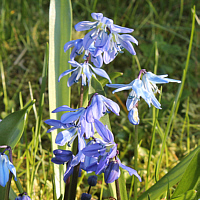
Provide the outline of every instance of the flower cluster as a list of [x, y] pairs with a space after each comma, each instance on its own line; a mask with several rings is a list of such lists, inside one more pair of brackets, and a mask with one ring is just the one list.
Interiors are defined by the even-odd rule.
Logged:
[[[151, 104], [155, 107], [159, 109], [161, 109], [161, 105], [154, 95], [155, 93], [159, 92], [158, 87], [155, 85], [158, 84], [164, 83], [175, 82], [180, 83], [181, 81], [168, 78], [165, 78], [169, 75], [156, 75], [151, 72], [147, 72], [145, 71], [147, 70], [144, 69], [140, 70], [138, 78], [132, 81], [131, 83], [127, 84], [107, 84], [107, 86], [113, 88], [117, 88], [117, 89], [113, 91], [113, 93], [125, 90], [129, 90], [132, 89], [127, 99], [126, 104], [127, 109], [129, 112], [128, 116], [130, 123], [135, 124], [133, 125], [138, 125], [140, 120], [139, 119], [137, 107], [138, 106], [138, 102], [140, 99], [140, 97], [142, 97], [150, 107], [152, 105]], [[140, 80], [141, 76], [142, 73], [143, 75], [142, 80]]]
[[[82, 21], [75, 25], [76, 31], [89, 31], [83, 38], [67, 42], [64, 46], [64, 52], [72, 48], [69, 62], [73, 68], [64, 72], [59, 76], [59, 80], [64, 76], [73, 73], [67, 82], [68, 88], [81, 79], [81, 83], [82, 87], [86, 86], [90, 81], [92, 77], [97, 75], [107, 79], [110, 84], [107, 84], [107, 87], [116, 88], [113, 93], [125, 90], [131, 90], [126, 103], [127, 110], [129, 111], [128, 118], [130, 122], [135, 125], [139, 124], [138, 104], [141, 96], [150, 107], [152, 105], [161, 110], [161, 105], [154, 95], [159, 91], [156, 84], [175, 82], [181, 82], [177, 80], [167, 78], [167, 75], [156, 75], [143, 69], [139, 73], [139, 77], [128, 84], [111, 84], [111, 80], [105, 70], [101, 69], [103, 63], [108, 64], [115, 59], [118, 53], [122, 53], [123, 48], [127, 50], [133, 55], [137, 54], [134, 49], [132, 43], [138, 45], [138, 41], [129, 33], [133, 32], [133, 29], [122, 27], [114, 24], [112, 19], [104, 17], [102, 13], [92, 13], [92, 18], [96, 21]], [[67, 145], [71, 146], [76, 137], [78, 141], [78, 150], [76, 154], [68, 150], [57, 149], [53, 151], [54, 155], [52, 162], [56, 164], [63, 164], [67, 163], [67, 169], [64, 175], [64, 181], [67, 181], [68, 177], [73, 173], [75, 166], [80, 165], [79, 170], [80, 174], [82, 169], [89, 173], [93, 172], [97, 175], [104, 173], [106, 183], [111, 183], [120, 177], [120, 167], [128, 171], [130, 175], [135, 175], [141, 182], [141, 178], [135, 170], [122, 164], [118, 156], [119, 152], [112, 133], [107, 126], [103, 124], [99, 119], [107, 113], [112, 112], [119, 116], [120, 109], [118, 104], [100, 94], [95, 93], [90, 99], [87, 107], [82, 107], [74, 109], [66, 105], [61, 106], [52, 111], [55, 113], [63, 111], [67, 112], [62, 115], [60, 120], [49, 119], [44, 122], [53, 127], [48, 130], [48, 133], [56, 129], [63, 129], [57, 135], [55, 142], [61, 146]], [[84, 63], [78, 63], [75, 59], [77, 55], [83, 55]], [[81, 199], [91, 199], [91, 194], [83, 193]], [[89, 60], [93, 63], [95, 67], [90, 64]]]
[[[78, 137], [78, 151], [77, 155], [73, 155], [72, 151], [58, 149], [53, 152], [55, 156], [51, 161], [56, 164], [61, 164], [68, 163], [66, 171], [64, 175], [64, 182], [72, 174], [75, 166], [80, 164], [80, 170], [82, 169], [88, 172], [95, 172], [97, 175], [102, 173], [102, 172], [106, 174], [105, 182], [108, 183], [112, 182], [118, 178], [120, 174], [119, 166], [123, 168], [128, 171], [130, 175], [135, 174], [141, 181], [141, 179], [135, 170], [125, 166], [121, 163], [117, 156], [118, 152], [116, 143], [114, 141], [114, 137], [111, 131], [98, 120], [107, 113], [111, 111], [116, 114], [119, 115], [120, 108], [119, 108], [118, 104], [107, 98], [96, 93], [91, 97], [89, 104], [86, 108], [82, 107], [77, 109], [73, 109], [65, 105], [57, 108], [52, 112], [68, 111], [61, 116], [61, 120], [55, 120], [49, 119], [44, 122], [52, 126], [48, 131], [49, 133], [55, 129], [64, 129], [63, 131], [59, 132], [56, 138], [55, 143], [63, 147], [66, 143], [69, 147], [76, 137]], [[95, 129], [102, 139], [96, 138], [94, 137]], [[118, 165], [118, 170], [112, 169], [113, 162], [117, 167]], [[111, 170], [117, 171], [113, 177]], [[91, 138], [93, 138], [87, 144], [86, 139]]]
[[[136, 53], [131, 43], [131, 42], [138, 45], [138, 41], [132, 36], [125, 33], [129, 33], [133, 32], [133, 29], [123, 27], [113, 24], [113, 20], [106, 17], [104, 17], [102, 13], [92, 13], [91, 15], [95, 22], [85, 21], [80, 22], [74, 26], [77, 31], [91, 30], [85, 35], [84, 38], [71, 41], [67, 42], [64, 46], [65, 53], [69, 48], [73, 48], [70, 57], [71, 60], [69, 62], [75, 69], [68, 70], [64, 72], [60, 75], [59, 80], [64, 76], [72, 72], [73, 72], [72, 76], [68, 80], [68, 87], [69, 87], [78, 81], [82, 76], [82, 85], [86, 85], [86, 76], [89, 82], [92, 76], [96, 74], [105, 78], [111, 83], [110, 79], [106, 72], [101, 68], [103, 63], [108, 64], [115, 59], [118, 53], [122, 53], [124, 48], [128, 50], [134, 56]], [[74, 60], [77, 55], [82, 55], [84, 51], [83, 60], [84, 58], [85, 62], [80, 64]], [[94, 67], [88, 63], [90, 57], [92, 62], [96, 66]], [[123, 33], [121, 35], [118, 33]]]

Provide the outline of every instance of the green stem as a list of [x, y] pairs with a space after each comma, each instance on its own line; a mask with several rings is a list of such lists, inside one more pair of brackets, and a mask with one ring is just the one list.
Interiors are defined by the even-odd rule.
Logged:
[[[74, 167], [74, 169], [71, 183], [70, 190], [69, 199], [71, 200], [75, 200], [76, 196], [76, 191], [77, 187], [78, 177], [80, 165], [79, 163], [78, 165]], [[79, 107], [82, 107], [83, 101], [84, 87], [81, 83], [80, 94]], [[76, 154], [77, 154], [78, 150], [78, 140], [77, 138], [74, 142], [73, 147], [73, 153]], [[67, 200], [67, 199], [66, 195], [64, 199]]]
[[[137, 161], [138, 157], [138, 125], [135, 125], [135, 135], [134, 150], [134, 168], [137, 172], [138, 170], [138, 165]], [[137, 182], [138, 184], [138, 179], [135, 175], [134, 178], [134, 200], [137, 200], [137, 191], [138, 185]]]
[[12, 176], [12, 172], [10, 172], [9, 175], [9, 179], [7, 183], [6, 191], [5, 196], [5, 200], [9, 200], [9, 194], [11, 182]]
[[117, 200], [121, 200], [121, 198], [120, 191], [118, 178], [116, 181], [115, 179], [116, 190], [117, 196]]

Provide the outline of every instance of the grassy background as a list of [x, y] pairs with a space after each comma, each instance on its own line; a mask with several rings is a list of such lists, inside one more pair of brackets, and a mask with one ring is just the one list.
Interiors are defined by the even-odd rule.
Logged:
[[[135, 29], [132, 35], [139, 41], [139, 46], [134, 46], [137, 53], [137, 57], [131, 55], [125, 50], [124, 54], [120, 54], [109, 66], [102, 66], [108, 73], [119, 71], [124, 74], [114, 82], [123, 83], [129, 83], [137, 76], [140, 67], [153, 72], [156, 65], [158, 74], [169, 74], [169, 78], [180, 79], [185, 66], [190, 37], [192, 17], [191, 8], [196, 4], [196, 14], [200, 17], [200, 2], [196, 0], [166, 1], [162, 0], [122, 1], [117, 0], [113, 1], [97, 0], [92, 1], [84, 0], [73, 0], [72, 4], [73, 12], [73, 25], [83, 20], [92, 20], [90, 12], [101, 12], [107, 17], [113, 19], [115, 24]], [[32, 1], [28, 0], [1, 0], [0, 27], [0, 58], [4, 68], [4, 73], [1, 69], [0, 100], [0, 119], [4, 117], [13, 111], [17, 110], [31, 98], [31, 93], [36, 101], [35, 112], [38, 107], [43, 63], [46, 42], [48, 42], [48, 17], [49, 1], [45, 0]], [[199, 85], [200, 73], [200, 28], [197, 17], [196, 26], [189, 66], [184, 89], [181, 99], [180, 105], [173, 128], [167, 140], [167, 147], [161, 167], [160, 177], [169, 171], [189, 151], [200, 143], [200, 127], [199, 123], [200, 111], [199, 99], [200, 95]], [[15, 166], [19, 169], [18, 174], [24, 187], [32, 195], [33, 199], [52, 199], [50, 193], [51, 189], [52, 167], [49, 161], [52, 156], [50, 152], [50, 135], [46, 133], [47, 127], [42, 124], [38, 155], [34, 154], [32, 142], [34, 139], [35, 113], [31, 111], [22, 141], [14, 151]], [[120, 156], [124, 163], [130, 166], [134, 165], [133, 137], [131, 137], [132, 127], [128, 121], [126, 112], [123, 108], [128, 92], [117, 93], [117, 96], [113, 96], [110, 89], [106, 88], [107, 95], [121, 105], [121, 117], [111, 116], [112, 128], [119, 146]], [[151, 167], [150, 184], [154, 183], [155, 168], [159, 155], [162, 142], [162, 133], [164, 132], [175, 95], [178, 89], [178, 84], [169, 83], [163, 86], [161, 100], [162, 108], [158, 116], [159, 125], [156, 130], [156, 137], [153, 151]], [[145, 102], [141, 99], [139, 109], [141, 122], [139, 128], [139, 173], [145, 182], [148, 156], [151, 140], [154, 110], [148, 107]], [[78, 85], [74, 85], [72, 92], [72, 107], [76, 107], [78, 100], [77, 96], [78, 90]], [[48, 119], [48, 90], [45, 92], [43, 119]], [[32, 156], [36, 156], [36, 177], [31, 180]], [[84, 37], [84, 32], [77, 32], [73, 29], [72, 40]], [[126, 173], [128, 188], [130, 188], [131, 179]], [[82, 192], [88, 188], [81, 182]], [[93, 192], [99, 193], [98, 186]], [[20, 91], [22, 98], [21, 102], [19, 96]], [[140, 188], [145, 186], [142, 182]], [[32, 89], [30, 93], [30, 84]]]

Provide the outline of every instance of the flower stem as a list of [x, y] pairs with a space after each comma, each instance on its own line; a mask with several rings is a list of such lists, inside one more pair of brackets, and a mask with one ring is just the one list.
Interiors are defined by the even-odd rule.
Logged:
[[[79, 164], [75, 166], [74, 169], [72, 178], [70, 188], [69, 200], [75, 200], [76, 196], [77, 183], [78, 179], [79, 170], [80, 164]], [[83, 101], [84, 87], [81, 83], [80, 94], [79, 107], [82, 107]], [[73, 153], [76, 155], [78, 152], [78, 139], [75, 139], [73, 146]], [[67, 200], [67, 199], [66, 195], [64, 199]]]
[[[138, 165], [137, 161], [138, 157], [138, 125], [135, 125], [135, 135], [134, 139], [135, 137], [134, 148], [134, 168], [137, 172], [138, 170]], [[134, 178], [134, 200], [137, 200], [137, 192], [138, 184], [137, 186], [138, 180], [138, 179], [135, 175]]]
[[117, 196], [117, 200], [121, 200], [120, 190], [119, 186], [119, 182], [117, 178], [115, 181], [116, 189]]
[[[11, 182], [12, 176], [13, 175], [11, 171], [10, 171], [9, 175], [9, 179], [7, 183], [6, 191], [5, 196], [5, 200], [9, 200], [9, 195]], [[3, 153], [8, 150], [9, 152], [10, 161], [13, 165], [12, 152], [12, 150], [10, 146], [6, 146], [6, 148], [3, 152]]]

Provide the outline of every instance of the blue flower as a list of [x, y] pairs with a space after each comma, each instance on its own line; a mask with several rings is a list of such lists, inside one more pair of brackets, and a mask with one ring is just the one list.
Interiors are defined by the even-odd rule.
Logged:
[[[114, 137], [111, 131], [99, 121], [94, 119], [95, 123], [95, 127], [100, 136], [101, 136], [103, 140], [96, 138], [88, 143], [84, 149], [83, 147], [82, 153], [86, 156], [98, 159], [96, 161], [92, 162], [92, 164], [87, 166], [86, 171], [89, 170], [93, 171], [97, 174], [101, 174], [103, 172], [105, 173], [105, 177], [106, 183], [108, 183], [112, 182], [117, 179], [120, 175], [119, 167], [121, 167], [129, 172], [130, 175], [133, 175], [137, 176], [140, 181], [142, 180], [135, 170], [124, 165], [121, 162], [117, 156], [118, 152], [117, 149], [117, 145], [114, 141]], [[111, 161], [116, 158], [116, 161]]]
[[74, 59], [77, 55], [81, 55], [82, 54], [84, 50], [83, 43], [83, 39], [76, 39], [78, 40], [74, 40], [67, 42], [64, 46], [64, 52], [66, 52], [69, 48], [74, 47], [70, 55], [70, 59], [73, 60], [74, 60]]
[[94, 41], [89, 47], [87, 51], [86, 49], [86, 52], [83, 46], [83, 39], [79, 39], [71, 41], [70, 41], [65, 44], [64, 47], [64, 52], [65, 52], [70, 48], [74, 47], [70, 55], [70, 58], [73, 62], [77, 55], [82, 55], [84, 50], [85, 52], [85, 54], [83, 58], [86, 62], [88, 59], [91, 53], [91, 61], [96, 67], [100, 68], [102, 65], [103, 64], [102, 51], [97, 51], [97, 49], [94, 45]]
[[[140, 71], [139, 77], [128, 84], [107, 84], [107, 86], [113, 88], [118, 88], [112, 92], [114, 93], [117, 92], [124, 90], [127, 90], [132, 89], [132, 91], [130, 93], [126, 102], [126, 106], [128, 110], [129, 111], [136, 106], [137, 103], [140, 99], [141, 96], [146, 102], [149, 106], [150, 107], [152, 103], [156, 108], [161, 109], [161, 105], [160, 104], [154, 95], [154, 93], [158, 92], [159, 91], [156, 85], [156, 83], [164, 83], [175, 82], [179, 83], [182, 81], [171, 79], [165, 77], [169, 75], [156, 75], [150, 72], [146, 72], [144, 69]], [[144, 73], [142, 80], [140, 80], [141, 73]]]
[[[131, 43], [131, 42], [134, 43], [138, 45], [138, 42], [133, 36], [126, 34], [119, 35], [118, 33], [129, 33], [133, 32], [133, 29], [123, 27], [113, 24], [113, 20], [106, 17], [105, 16], [104, 18], [102, 13], [93, 13], [91, 14], [93, 18], [93, 19], [98, 20], [94, 22], [86, 21], [82, 21], [75, 25], [75, 28], [77, 31], [92, 30], [86, 34], [83, 40], [83, 46], [86, 50], [90, 48], [91, 44], [93, 43], [96, 48], [96, 52], [104, 52], [103, 59], [104, 59], [104, 63], [108, 64], [109, 63], [115, 58], [119, 51], [121, 54], [124, 47], [126, 49], [133, 55], [137, 54], [136, 53]], [[95, 57], [98, 55], [94, 53], [93, 56]]]
[[16, 179], [16, 170], [14, 166], [9, 160], [8, 156], [6, 154], [0, 153], [0, 185], [4, 187], [5, 187], [9, 179], [9, 169], [15, 177], [15, 181]]
[[107, 73], [102, 69], [96, 68], [92, 66], [92, 65], [87, 62], [86, 62], [79, 64], [78, 62], [74, 61], [67, 61], [73, 66], [71, 67], [75, 67], [75, 69], [73, 69], [67, 70], [60, 75], [58, 81], [64, 76], [69, 74], [69, 73], [73, 72], [70, 78], [69, 78], [67, 83], [68, 87], [72, 86], [75, 83], [77, 83], [81, 76], [82, 78], [82, 85], [86, 86], [86, 78], [87, 76], [88, 82], [88, 84], [93, 74], [95, 77], [95, 74], [94, 73], [105, 78], [109, 80], [110, 84], [111, 82], [111, 81]]
[[131, 124], [132, 123], [134, 125], [138, 125], [140, 121], [138, 113], [138, 109], [135, 107], [134, 107], [129, 111], [128, 118]]
[[91, 186], [96, 186], [98, 177], [95, 175], [91, 175], [93, 176], [89, 176], [88, 179], [88, 184]]
[[117, 103], [103, 96], [103, 95], [96, 94], [92, 97], [92, 101], [90, 105], [87, 109], [87, 121], [89, 122], [93, 122], [95, 118], [99, 120], [104, 114], [109, 112], [108, 109], [117, 115], [119, 115], [120, 108]]
[[53, 154], [56, 156], [52, 158], [51, 161], [56, 164], [63, 164], [67, 162], [72, 159], [73, 154], [72, 153], [72, 152], [68, 150], [57, 149], [53, 151]]
[[17, 195], [19, 196], [14, 199], [16, 200], [31, 200], [31, 198], [26, 194], [28, 193], [23, 193], [19, 195]]
[[91, 200], [91, 196], [92, 198], [91, 194], [86, 193], [82, 193], [81, 198], [81, 200]]
[[169, 75], [165, 74], [167, 75], [156, 75], [151, 72], [145, 72], [142, 78], [143, 83], [145, 88], [146, 88], [148, 92], [152, 93], [156, 93], [159, 92], [158, 87], [157, 88], [156, 84], [159, 84], [172, 82], [182, 83], [180, 82], [182, 81], [168, 78], [165, 78]]

